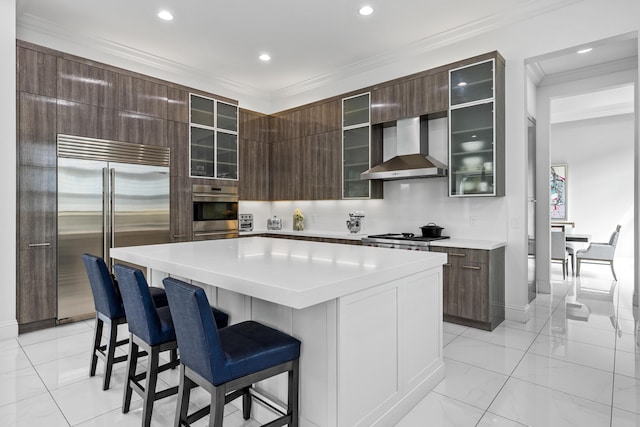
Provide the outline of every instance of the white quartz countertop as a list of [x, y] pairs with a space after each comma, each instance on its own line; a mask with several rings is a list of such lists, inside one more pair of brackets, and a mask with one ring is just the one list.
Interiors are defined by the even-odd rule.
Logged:
[[432, 268], [439, 267], [447, 261], [446, 254], [414, 251], [403, 251], [354, 245], [348, 245], [262, 237], [246, 237], [235, 239], [226, 239], [115, 248], [111, 248], [111, 257], [117, 260], [130, 262], [176, 276], [193, 280], [293, 308], [300, 309], [337, 298]]
[[506, 246], [506, 242], [502, 241], [484, 240], [467, 239], [453, 238], [449, 238], [451, 239], [446, 239], [429, 242], [431, 246], [443, 247], [466, 248], [472, 249], [491, 250]]
[[309, 237], [332, 238], [340, 239], [357, 240], [359, 241], [368, 235], [361, 233], [351, 233], [347, 231], [341, 232], [332, 231], [304, 230], [303, 231], [283, 230], [254, 229], [253, 231], [247, 232], [239, 232], [240, 236], [247, 236], [259, 234], [265, 234], [265, 233], [277, 235], [286, 235], [304, 237]]
[[[250, 232], [240, 232], [240, 236], [249, 236], [259, 234], [289, 235], [293, 236], [306, 237], [336, 238], [340, 239], [357, 240], [359, 241], [368, 236], [362, 233], [354, 234], [348, 232], [314, 231], [272, 230], [260, 229], [255, 229]], [[433, 246], [491, 250], [506, 246], [506, 242], [502, 241], [456, 238], [450, 238], [448, 239], [439, 240], [429, 243]]]

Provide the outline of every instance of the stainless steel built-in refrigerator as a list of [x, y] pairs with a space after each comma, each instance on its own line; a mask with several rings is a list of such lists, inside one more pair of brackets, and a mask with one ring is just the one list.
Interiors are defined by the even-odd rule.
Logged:
[[84, 252], [102, 256], [110, 267], [109, 249], [115, 247], [169, 242], [169, 152], [168, 148], [58, 135], [58, 267], [58, 307], [57, 318], [59, 323], [91, 317], [95, 311], [91, 290], [81, 257]]

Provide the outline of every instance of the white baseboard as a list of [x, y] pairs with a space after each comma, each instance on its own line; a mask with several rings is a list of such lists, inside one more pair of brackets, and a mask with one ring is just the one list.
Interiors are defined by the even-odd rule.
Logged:
[[505, 306], [505, 319], [516, 322], [525, 323], [529, 321], [530, 317], [530, 311], [529, 313], [530, 305], [528, 304], [525, 306]]
[[13, 339], [17, 338], [18, 334], [18, 324], [16, 320], [12, 320], [14, 321], [9, 321], [0, 323], [0, 340]]

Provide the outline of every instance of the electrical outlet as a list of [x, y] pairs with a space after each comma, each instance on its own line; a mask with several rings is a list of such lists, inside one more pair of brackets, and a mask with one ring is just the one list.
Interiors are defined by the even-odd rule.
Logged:
[[475, 227], [477, 224], [478, 219], [477, 216], [471, 216], [469, 217], [470, 225], [471, 227]]

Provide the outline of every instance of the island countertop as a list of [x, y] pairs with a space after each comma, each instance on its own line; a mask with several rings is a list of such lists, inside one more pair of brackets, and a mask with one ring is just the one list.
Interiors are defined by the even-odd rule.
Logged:
[[442, 265], [447, 261], [446, 254], [429, 252], [409, 251], [348, 245], [259, 237], [247, 237], [239, 239], [226, 239], [115, 248], [110, 249], [112, 258], [140, 265], [176, 276], [183, 277], [296, 309], [302, 309]]

